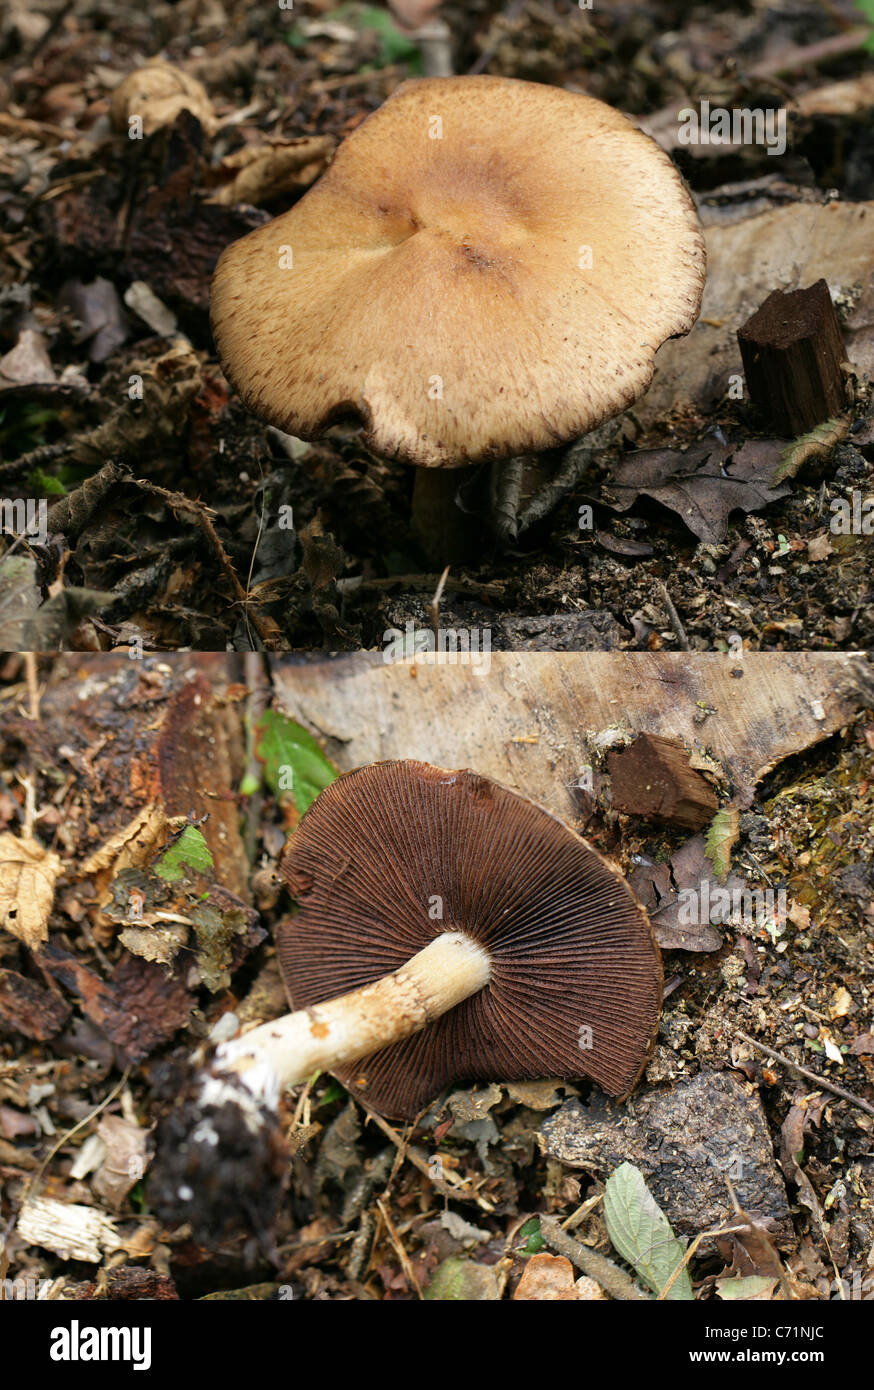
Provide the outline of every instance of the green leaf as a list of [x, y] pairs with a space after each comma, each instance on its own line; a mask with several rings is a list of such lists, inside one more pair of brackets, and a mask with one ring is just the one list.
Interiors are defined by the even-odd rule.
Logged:
[[397, 63], [409, 63], [417, 72], [421, 67], [421, 57], [418, 45], [400, 31], [389, 12], [376, 5], [343, 5], [331, 16], [339, 18], [359, 29], [375, 30], [379, 39], [379, 66], [387, 66]]
[[458, 1258], [448, 1258], [438, 1266], [424, 1294], [425, 1300], [448, 1301], [496, 1301], [499, 1297], [496, 1278], [493, 1267]]
[[[606, 1181], [604, 1199], [604, 1212], [609, 1238], [617, 1251], [655, 1293], [660, 1294], [684, 1257], [685, 1243], [675, 1236], [667, 1220], [647, 1187], [642, 1173], [633, 1165], [625, 1161]], [[688, 1301], [694, 1299], [691, 1280], [687, 1269], [682, 1269], [665, 1297], [670, 1301]]]
[[769, 1295], [775, 1289], [777, 1282], [777, 1278], [758, 1275], [720, 1279], [715, 1282], [719, 1298], [726, 1301], [760, 1299]]
[[318, 1099], [318, 1103], [317, 1108], [328, 1105], [337, 1100], [345, 1097], [347, 1093], [344, 1087], [335, 1082], [331, 1082], [328, 1086], [325, 1091]]
[[155, 873], [167, 882], [175, 882], [189, 875], [187, 871], [192, 871], [198, 874], [209, 874], [213, 869], [213, 857], [202, 834], [196, 827], [186, 826], [182, 833], [155, 864]]
[[303, 814], [319, 793], [336, 779], [338, 773], [314, 737], [294, 721], [273, 710], [266, 710], [255, 724], [255, 755], [263, 765], [265, 783], [280, 800], [291, 798], [298, 813]]
[[527, 1238], [521, 1253], [532, 1255], [539, 1253], [544, 1249], [545, 1245], [541, 1232], [539, 1218], [533, 1217], [522, 1225], [519, 1231], [519, 1235]]
[[781, 461], [778, 465], [771, 480], [771, 485], [775, 486], [786, 479], [794, 477], [805, 462], [812, 457], [827, 457], [835, 445], [849, 433], [851, 422], [849, 416], [836, 416], [816, 426], [809, 432], [791, 442], [781, 453]]
[[705, 850], [713, 865], [720, 881], [725, 882], [729, 872], [731, 860], [731, 851], [738, 838], [739, 832], [739, 812], [736, 806], [727, 806], [717, 812], [707, 832], [705, 840]]

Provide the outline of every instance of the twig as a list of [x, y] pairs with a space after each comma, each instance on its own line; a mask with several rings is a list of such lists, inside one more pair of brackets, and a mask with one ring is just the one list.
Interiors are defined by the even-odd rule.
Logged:
[[445, 1196], [457, 1200], [474, 1202], [482, 1209], [490, 1213], [494, 1212], [494, 1206], [476, 1193], [461, 1179], [438, 1178], [434, 1176], [433, 1167], [417, 1148], [409, 1143], [409, 1135], [402, 1136], [376, 1112], [359, 1097], [355, 1097], [357, 1102], [390, 1140], [399, 1148], [402, 1157], [407, 1159], [432, 1182], [433, 1186]]
[[775, 57], [763, 60], [746, 70], [749, 77], [764, 78], [784, 74], [812, 64], [816, 64], [854, 51], [865, 43], [871, 31], [868, 26], [857, 26], [842, 34], [802, 46], [792, 47]]
[[650, 1301], [650, 1295], [645, 1292], [622, 1270], [609, 1259], [570, 1237], [563, 1231], [555, 1218], [541, 1214], [539, 1218], [541, 1233], [546, 1244], [557, 1253], [567, 1258], [587, 1275], [592, 1278], [615, 1299], [625, 1301]]
[[436, 641], [439, 635], [439, 618], [440, 604], [451, 566], [446, 566], [439, 579], [433, 596], [429, 603], [424, 605], [425, 611], [428, 617]]
[[808, 1069], [781, 1053], [739, 1030], [734, 1029], [735, 1036], [817, 1085], [845, 1100], [870, 1115], [874, 1116], [874, 1106], [828, 1079]]
[[165, 489], [144, 479], [131, 479], [133, 483], [141, 489], [162, 498], [172, 510], [188, 512], [206, 537], [222, 569], [229, 581], [246, 617], [250, 616], [258, 636], [265, 647], [270, 640], [270, 635], [262, 620], [250, 603], [249, 598], [238, 577], [211, 520], [208, 508], [202, 503], [186, 497], [182, 494]]
[[249, 864], [254, 864], [261, 819], [261, 810], [263, 802], [261, 767], [256, 756], [256, 725], [270, 703], [271, 691], [270, 673], [265, 667], [263, 655], [254, 651], [245, 653], [245, 679], [248, 690], [245, 721], [246, 733], [246, 761], [245, 778], [256, 784], [257, 790], [250, 796], [246, 821], [245, 850]]
[[[382, 592], [400, 588], [422, 591], [433, 590], [440, 577], [427, 574], [404, 574], [381, 577], [367, 578], [360, 576], [340, 579], [335, 583], [338, 590], [345, 598], [354, 593]], [[490, 581], [482, 582], [460, 577], [447, 579], [443, 590], [448, 593], [461, 593], [484, 598], [499, 597], [505, 592], [506, 584], [502, 581]]]
[[385, 1204], [382, 1199], [377, 1199], [376, 1204], [386, 1228], [391, 1243], [399, 1259], [405, 1275], [420, 1300], [424, 1297], [419, 1282], [415, 1277], [411, 1262]]
[[665, 606], [670, 624], [678, 642], [680, 649], [684, 651], [690, 651], [689, 643], [684, 628], [666, 587], [662, 581], [657, 581], [657, 586]]

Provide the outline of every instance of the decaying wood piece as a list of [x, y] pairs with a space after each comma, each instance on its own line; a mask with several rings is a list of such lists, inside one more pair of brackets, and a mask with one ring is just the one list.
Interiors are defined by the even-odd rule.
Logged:
[[0, 969], [0, 1033], [19, 1034], [38, 1041], [44, 1041], [54, 1036], [62, 1030], [70, 1016], [71, 1008], [60, 994], [12, 970]]
[[804, 434], [818, 424], [839, 414], [846, 406], [845, 382], [842, 367], [846, 354], [840, 326], [825, 278], [805, 288], [789, 292], [775, 290], [737, 332], [750, 397], [778, 433], [792, 437]]
[[743, 808], [751, 803], [758, 780], [780, 760], [836, 732], [871, 696], [864, 660], [847, 654], [805, 653], [745, 654], [742, 661], [717, 654], [629, 653], [491, 653], [489, 665], [386, 664], [381, 654], [366, 653], [308, 662], [277, 662], [274, 679], [280, 707], [327, 740], [328, 753], [343, 771], [383, 759], [418, 758], [449, 768], [471, 767], [521, 792], [579, 827], [578, 786], [592, 763], [592, 742], [604, 747], [642, 731], [680, 739], [687, 749], [706, 751], [724, 768], [734, 803]]
[[67, 848], [87, 874], [110, 877], [128, 864], [137, 864], [168, 840], [167, 818], [193, 815], [199, 822], [225, 888], [248, 901], [248, 872], [235, 797], [243, 756], [240, 714], [224, 699], [231, 671], [226, 656], [188, 656], [170, 664], [151, 657], [141, 661], [109, 654], [89, 662], [64, 656], [51, 667], [36, 724], [8, 706], [3, 707], [3, 738], [22, 741], [44, 765], [56, 766], [61, 776], [72, 779], [75, 791], [65, 833]]
[[608, 754], [608, 768], [611, 779], [613, 807], [619, 811], [684, 827], [697, 831], [709, 823], [718, 808], [718, 802], [713, 790], [701, 774], [689, 766], [689, 754], [678, 740], [642, 733], [626, 748]]
[[673, 410], [706, 411], [724, 398], [740, 369], [736, 330], [776, 286], [795, 288], [825, 276], [833, 291], [842, 295], [846, 356], [860, 376], [874, 376], [874, 334], [870, 331], [874, 309], [874, 278], [871, 274], [871, 247], [874, 224], [874, 201], [821, 204], [817, 201], [793, 203], [730, 223], [705, 227], [708, 271], [700, 318], [687, 338], [668, 342], [658, 351], [655, 379], [647, 395], [635, 405], [635, 416], [645, 429]]

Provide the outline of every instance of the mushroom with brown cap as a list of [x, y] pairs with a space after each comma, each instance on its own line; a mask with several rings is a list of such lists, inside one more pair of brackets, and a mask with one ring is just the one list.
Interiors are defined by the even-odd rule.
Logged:
[[372, 1108], [392, 1118], [412, 1118], [451, 1082], [480, 1079], [591, 1078], [612, 1096], [630, 1092], [639, 1077], [654, 1039], [661, 1006], [662, 968], [649, 920], [618, 870], [556, 817], [517, 793], [469, 770], [445, 771], [417, 761], [374, 764], [339, 778], [312, 804], [293, 835], [282, 869], [300, 908], [281, 931], [278, 958], [294, 1012], [220, 1045], [200, 1086], [195, 1132], [173, 1139], [174, 1214], [188, 1220], [200, 1165], [220, 1143], [207, 1117], [229, 1105], [238, 1107], [252, 1136], [264, 1136], [283, 1089], [328, 1069]]
[[407, 81], [344, 141], [326, 173], [293, 208], [224, 251], [212, 289], [212, 329], [225, 372], [251, 411], [287, 433], [311, 440], [349, 414], [362, 422], [366, 442], [378, 455], [414, 464], [426, 505], [455, 497], [454, 470], [471, 463], [542, 451], [585, 434], [631, 405], [650, 386], [655, 352], [666, 338], [687, 333], [698, 315], [704, 279], [703, 239], [692, 199], [667, 155], [625, 116], [590, 96], [534, 83], [481, 75]]

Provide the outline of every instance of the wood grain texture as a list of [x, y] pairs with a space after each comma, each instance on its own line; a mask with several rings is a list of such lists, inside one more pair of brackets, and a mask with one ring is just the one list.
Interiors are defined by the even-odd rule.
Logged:
[[278, 661], [274, 672], [279, 707], [326, 740], [327, 751], [343, 771], [381, 759], [416, 758], [449, 768], [470, 767], [519, 790], [573, 823], [577, 820], [574, 786], [591, 758], [586, 736], [617, 726], [630, 734], [643, 731], [681, 739], [688, 748], [715, 755], [727, 773], [731, 794], [740, 806], [750, 805], [757, 780], [783, 758], [840, 729], [871, 696], [871, 675], [862, 658], [841, 654], [746, 654], [741, 662], [721, 654], [567, 653], [492, 653], [488, 673], [473, 666], [385, 664], [381, 653], [360, 653], [333, 658]]

